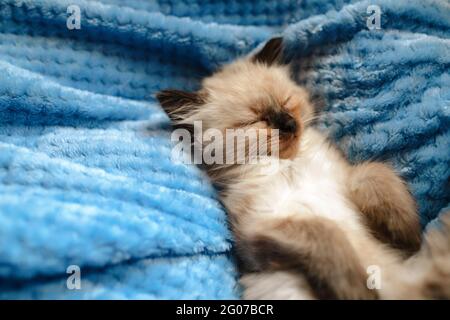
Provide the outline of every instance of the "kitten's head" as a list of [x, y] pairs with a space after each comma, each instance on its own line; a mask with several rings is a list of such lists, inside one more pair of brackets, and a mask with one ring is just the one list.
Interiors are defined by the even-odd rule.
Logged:
[[227, 129], [267, 129], [263, 132], [271, 133], [271, 129], [279, 129], [279, 156], [283, 159], [289, 159], [296, 155], [303, 128], [312, 115], [313, 111], [306, 91], [291, 80], [289, 68], [280, 63], [283, 46], [281, 38], [273, 38], [259, 52], [249, 57], [243, 58], [224, 66], [211, 76], [204, 79], [200, 90], [196, 92], [187, 92], [176, 90], [163, 90], [157, 94], [157, 99], [173, 121], [176, 127], [190, 128], [197, 121], [202, 121], [203, 131], [213, 127], [223, 132]]

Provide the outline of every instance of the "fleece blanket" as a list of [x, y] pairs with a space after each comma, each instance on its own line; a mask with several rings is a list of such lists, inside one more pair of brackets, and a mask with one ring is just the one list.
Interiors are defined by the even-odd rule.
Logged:
[[306, 86], [321, 103], [324, 113], [318, 124], [354, 162], [370, 159], [390, 161], [407, 181], [418, 202], [423, 228], [450, 204], [450, 3], [446, 0], [351, 1], [347, 0], [285, 0], [281, 1], [171, 0], [1, 0], [0, 5], [0, 299], [234, 299], [240, 296], [232, 250], [232, 237], [227, 227], [225, 214], [208, 179], [195, 167], [171, 162], [170, 122], [153, 98], [157, 90], [170, 87], [192, 90], [198, 87], [200, 79], [223, 63], [250, 52], [272, 36], [281, 34], [285, 39], [287, 59], [291, 59], [296, 80]]

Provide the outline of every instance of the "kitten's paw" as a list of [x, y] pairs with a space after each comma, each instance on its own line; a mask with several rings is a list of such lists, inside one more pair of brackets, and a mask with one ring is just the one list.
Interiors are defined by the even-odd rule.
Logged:
[[310, 300], [315, 299], [311, 289], [306, 280], [306, 279], [297, 273], [284, 271], [269, 271], [265, 272], [250, 273], [245, 275], [239, 280], [243, 288], [243, 299], [250, 300]]
[[396, 248], [404, 250], [410, 253], [416, 252], [420, 249], [421, 241], [421, 228], [416, 206], [415, 202], [403, 180], [397, 175], [392, 168], [385, 164], [376, 162], [369, 162], [355, 166], [351, 174], [349, 182], [349, 188], [350, 196], [353, 201], [363, 213], [368, 225], [373, 231], [377, 238], [391, 245]]

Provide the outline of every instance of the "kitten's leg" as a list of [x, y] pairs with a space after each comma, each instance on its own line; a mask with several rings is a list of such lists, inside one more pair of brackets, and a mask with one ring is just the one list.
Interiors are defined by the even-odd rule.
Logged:
[[266, 271], [264, 272], [260, 272], [248, 273], [241, 277], [239, 281], [245, 290], [243, 292], [243, 299], [248, 300], [313, 300], [317, 299], [314, 294], [306, 278], [297, 272], [287, 271]]
[[254, 271], [289, 271], [304, 276], [319, 299], [377, 299], [377, 293], [367, 288], [367, 275], [354, 250], [344, 233], [333, 221], [323, 218], [306, 218], [302, 219], [286, 218], [266, 221], [261, 229], [256, 230], [244, 241], [238, 241], [242, 246], [243, 254], [251, 259], [247, 262]]
[[362, 212], [368, 225], [380, 240], [390, 244], [394, 247], [411, 253], [419, 250], [421, 243], [421, 229], [415, 202], [408, 190], [405, 184], [395, 173], [392, 168], [385, 164], [376, 162], [368, 162], [353, 167], [350, 175], [349, 184], [350, 197]]

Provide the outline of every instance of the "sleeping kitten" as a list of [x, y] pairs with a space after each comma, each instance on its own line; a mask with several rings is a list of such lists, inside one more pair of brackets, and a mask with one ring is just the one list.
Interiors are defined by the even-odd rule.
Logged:
[[[449, 240], [450, 220], [447, 215], [442, 233], [430, 234], [418, 254], [407, 258], [421, 248], [421, 230], [415, 203], [406, 186], [389, 165], [378, 162], [367, 162], [352, 166], [323, 134], [310, 125], [315, 115], [306, 90], [291, 80], [288, 67], [279, 63], [282, 52], [282, 38], [273, 38], [254, 56], [240, 59], [224, 67], [203, 81], [202, 87], [198, 92], [190, 93], [177, 90], [165, 90], [157, 94], [158, 100], [174, 122], [175, 126], [192, 130], [195, 121], [202, 121], [203, 131], [213, 127], [226, 134], [226, 129], [234, 128], [279, 130], [279, 151], [277, 156], [269, 153], [268, 158], [277, 162], [278, 170], [270, 170], [271, 162], [223, 165], [207, 164], [206, 169], [214, 182], [221, 186], [221, 200], [226, 208], [235, 237], [237, 253], [242, 263], [244, 299], [341, 299], [450, 298], [450, 244]], [[377, 290], [368, 289], [369, 268], [381, 271], [381, 283]], [[248, 144], [240, 148], [253, 148]]]

